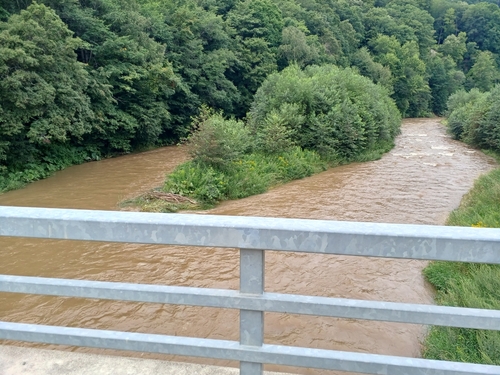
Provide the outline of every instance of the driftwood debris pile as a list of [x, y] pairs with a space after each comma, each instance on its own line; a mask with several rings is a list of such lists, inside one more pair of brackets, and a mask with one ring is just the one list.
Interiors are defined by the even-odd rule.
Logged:
[[167, 193], [159, 191], [151, 191], [144, 195], [144, 198], [149, 199], [158, 199], [173, 203], [185, 203], [187, 202], [192, 204], [196, 206], [197, 202], [184, 196], [178, 194], [172, 193]]

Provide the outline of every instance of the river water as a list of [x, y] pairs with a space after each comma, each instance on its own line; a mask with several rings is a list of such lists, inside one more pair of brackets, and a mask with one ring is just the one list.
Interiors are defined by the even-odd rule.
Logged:
[[[211, 214], [262, 216], [421, 224], [443, 224], [449, 212], [458, 205], [463, 194], [468, 191], [477, 177], [495, 166], [492, 159], [450, 138], [437, 119], [410, 119], [404, 121], [394, 149], [378, 161], [346, 165], [275, 188], [264, 194], [236, 201], [225, 202], [212, 210]], [[0, 274], [5, 274], [236, 289], [239, 285], [239, 256], [237, 250], [87, 242], [0, 238]], [[232, 310], [35, 296], [0, 294], [0, 320], [21, 322], [238, 340], [238, 313]], [[432, 291], [420, 274], [426, 262], [295, 253], [267, 252], [266, 257], [266, 291], [399, 302], [432, 303]], [[0, 196], [1, 205], [115, 210], [119, 201], [146, 191], [161, 184], [165, 174], [187, 159], [183, 147], [168, 147], [152, 151], [72, 167], [26, 187]], [[415, 325], [266, 313], [265, 322], [266, 343], [406, 356], [419, 356], [424, 327]], [[303, 374], [324, 374], [315, 370], [268, 367], [272, 370], [294, 371]], [[216, 362], [225, 366], [230, 362]], [[71, 350], [91, 351], [82, 348]]]

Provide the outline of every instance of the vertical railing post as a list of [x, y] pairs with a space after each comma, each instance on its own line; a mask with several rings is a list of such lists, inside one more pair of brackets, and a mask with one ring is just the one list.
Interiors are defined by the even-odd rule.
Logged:
[[[264, 290], [265, 262], [265, 250], [260, 250], [240, 249], [240, 293], [257, 295], [262, 294]], [[247, 310], [240, 310], [240, 344], [243, 345], [260, 347], [263, 343], [264, 337], [264, 313], [261, 311]], [[263, 364], [254, 362], [242, 362], [240, 364], [240, 375], [263, 375]]]

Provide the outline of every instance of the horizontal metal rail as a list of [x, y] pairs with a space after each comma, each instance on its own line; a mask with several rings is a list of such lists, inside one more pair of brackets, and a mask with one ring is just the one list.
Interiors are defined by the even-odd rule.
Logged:
[[9, 236], [135, 243], [222, 247], [362, 256], [413, 259], [437, 260], [500, 264], [500, 233], [498, 229], [372, 223], [344, 222], [317, 220], [184, 214], [163, 214], [128, 212], [53, 209], [0, 206], [0, 236]]
[[244, 294], [234, 290], [154, 285], [48, 278], [0, 275], [0, 292], [7, 292], [85, 298], [184, 305], [261, 311], [344, 318], [408, 323], [494, 330], [500, 330], [500, 311], [492, 310], [403, 303], [373, 301], [273, 293], [264, 293], [260, 296]]
[[397, 375], [420, 375], [424, 374], [445, 375], [480, 375], [500, 374], [499, 366], [482, 365], [380, 355], [264, 344], [258, 350], [232, 341], [194, 338], [162, 335], [76, 328], [68, 328], [18, 323], [0, 322], [0, 339], [17, 340], [99, 348], [146, 352], [231, 360], [277, 364], [291, 366], [345, 371], [370, 374]]
[[500, 229], [487, 229], [290, 219], [171, 214], [162, 214], [13, 207], [0, 207], [0, 236], [64, 239], [172, 245], [240, 248], [240, 291], [229, 290], [16, 276], [0, 275], [0, 292], [39, 294], [60, 296], [240, 309], [240, 342], [182, 337], [0, 322], [0, 339], [16, 340], [205, 357], [240, 361], [240, 375], [262, 374], [262, 364], [266, 363], [373, 374], [443, 375], [462, 374], [500, 374], [500, 366], [491, 366], [419, 359], [263, 344], [264, 312], [273, 312], [470, 328], [500, 330], [500, 311], [465, 308], [269, 293], [264, 291], [264, 264], [265, 250], [411, 259], [440, 260], [500, 264]]

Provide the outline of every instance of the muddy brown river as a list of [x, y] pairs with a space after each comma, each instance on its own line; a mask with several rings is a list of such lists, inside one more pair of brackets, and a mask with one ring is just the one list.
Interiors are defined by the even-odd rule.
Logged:
[[[213, 214], [281, 217], [421, 224], [443, 224], [449, 212], [458, 205], [477, 177], [495, 166], [492, 159], [450, 138], [437, 119], [411, 119], [404, 121], [394, 149], [378, 161], [352, 164], [331, 169], [320, 174], [275, 188], [264, 194], [222, 204], [209, 212]], [[223, 249], [4, 238], [0, 238], [0, 274], [5, 274], [236, 289], [239, 285], [239, 256], [237, 250]], [[205, 308], [10, 294], [0, 294], [0, 320], [21, 322], [238, 340], [238, 311]], [[431, 304], [433, 293], [420, 274], [426, 262], [311, 254], [267, 252], [266, 257], [266, 291], [273, 292]], [[160, 185], [165, 174], [187, 158], [183, 148], [168, 147], [152, 151], [72, 167], [26, 187], [0, 196], [0, 205], [116, 210], [119, 201]], [[418, 357], [425, 328], [415, 325], [265, 313], [265, 339], [267, 343]], [[322, 371], [269, 366], [268, 369], [310, 374], [326, 374]], [[229, 362], [216, 362], [222, 365], [235, 365]], [[67, 350], [92, 351], [83, 348]]]

